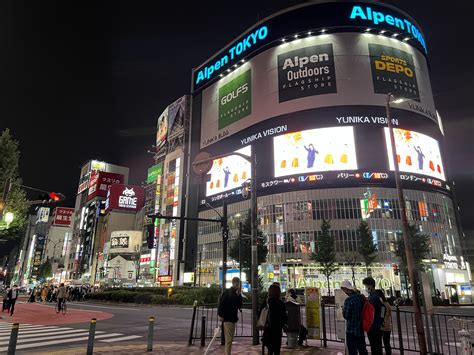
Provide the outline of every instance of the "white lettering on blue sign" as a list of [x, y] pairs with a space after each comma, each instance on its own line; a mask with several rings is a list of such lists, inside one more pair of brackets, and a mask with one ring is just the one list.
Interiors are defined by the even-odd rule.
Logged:
[[350, 16], [350, 19], [360, 19], [370, 21], [375, 25], [378, 25], [384, 23], [388, 24], [388, 25], [397, 27], [397, 28], [410, 34], [418, 41], [427, 53], [427, 49], [425, 40], [420, 30], [407, 19], [401, 19], [391, 15], [387, 15], [381, 12], [373, 11], [371, 7], [353, 6]]
[[265, 39], [268, 35], [268, 26], [263, 26], [248, 35], [230, 48], [229, 47], [228, 51], [212, 64], [206, 66], [197, 73], [195, 85], [209, 79], [219, 71], [223, 67], [229, 63], [229, 62], [237, 59], [245, 52], [260, 41]]

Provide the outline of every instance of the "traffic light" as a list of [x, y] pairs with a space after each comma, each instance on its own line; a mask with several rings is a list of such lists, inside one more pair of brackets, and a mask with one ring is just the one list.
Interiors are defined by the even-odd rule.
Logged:
[[148, 224], [146, 227], [146, 237], [147, 245], [148, 249], [152, 249], [155, 248], [155, 240], [154, 231], [155, 227], [154, 224]]
[[42, 201], [43, 204], [50, 204], [59, 202], [63, 201], [66, 197], [62, 193], [54, 192], [51, 192], [47, 193], [43, 193], [39, 196], [39, 200]]

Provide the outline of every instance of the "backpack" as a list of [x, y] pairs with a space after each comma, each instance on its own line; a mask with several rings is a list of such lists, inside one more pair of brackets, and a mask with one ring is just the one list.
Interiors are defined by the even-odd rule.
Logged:
[[364, 332], [368, 332], [372, 326], [374, 320], [375, 314], [375, 310], [374, 306], [370, 303], [366, 297], [362, 296], [363, 298], [363, 306], [361, 316], [361, 323], [362, 329]]

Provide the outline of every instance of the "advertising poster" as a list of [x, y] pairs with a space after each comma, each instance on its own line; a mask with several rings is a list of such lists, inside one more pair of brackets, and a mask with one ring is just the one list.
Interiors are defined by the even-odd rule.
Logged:
[[187, 96], [184, 96], [178, 99], [168, 106], [168, 131], [172, 133], [175, 122], [180, 123], [178, 124], [183, 124], [184, 114], [185, 116], [186, 110], [186, 106]]
[[136, 253], [139, 249], [141, 244], [143, 232], [141, 231], [115, 231], [111, 233], [109, 248], [109, 254], [132, 253]]
[[325, 128], [308, 130], [290, 133], [278, 136], [273, 138], [275, 177], [324, 171], [336, 171], [353, 170], [357, 169], [357, 163], [353, 130], [353, 127], [331, 127]]
[[320, 320], [320, 292], [318, 288], [308, 287], [305, 289], [306, 299], [306, 311], [307, 321], [308, 339], [315, 339], [319, 340], [320, 338], [321, 321]]
[[372, 77], [375, 93], [384, 94], [392, 93], [396, 97], [405, 97], [420, 102], [418, 86], [416, 75], [415, 67], [412, 55], [399, 49], [382, 45], [369, 43], [369, 51], [372, 73]]
[[154, 183], [157, 181], [158, 177], [162, 175], [162, 163], [160, 163], [149, 168], [147, 174], [147, 183], [150, 184]]
[[159, 276], [168, 276], [170, 272], [170, 252], [168, 251], [162, 251], [160, 254], [158, 269]]
[[143, 187], [139, 186], [132, 185], [114, 184], [109, 187], [107, 198], [105, 205], [106, 211], [116, 209], [134, 212], [138, 211], [142, 208], [144, 204], [145, 192]]
[[109, 186], [115, 184], [122, 184], [124, 181], [124, 175], [115, 173], [93, 171], [90, 178], [89, 185], [88, 195], [87, 200], [90, 200], [96, 196], [101, 197], [106, 197]]
[[[244, 182], [251, 178], [251, 165], [248, 160], [236, 155], [225, 157], [214, 160], [212, 167], [208, 174], [211, 175], [210, 179], [206, 184], [206, 197], [241, 187]], [[240, 153], [250, 157], [251, 153], [251, 146], [247, 146], [237, 151]]]
[[252, 108], [251, 79], [251, 70], [248, 70], [241, 74], [231, 81], [219, 88], [219, 129], [224, 128], [251, 114]]
[[[400, 172], [416, 173], [433, 177], [446, 181], [439, 145], [436, 140], [424, 134], [413, 131], [401, 129], [394, 129], [395, 143], [396, 144], [397, 158]], [[385, 132], [385, 137], [390, 170], [394, 171], [394, 163], [392, 158], [390, 136], [388, 128], [384, 128]]]
[[278, 74], [279, 96], [279, 102], [283, 102], [303, 97], [337, 92], [335, 70], [332, 44], [319, 45], [307, 47], [288, 52], [278, 55]]
[[158, 118], [157, 127], [156, 147], [159, 148], [165, 144], [166, 142], [168, 131], [168, 106]]
[[74, 214], [74, 208], [59, 207], [55, 208], [55, 209], [53, 213], [53, 225], [56, 225], [69, 226], [71, 222], [73, 214]]

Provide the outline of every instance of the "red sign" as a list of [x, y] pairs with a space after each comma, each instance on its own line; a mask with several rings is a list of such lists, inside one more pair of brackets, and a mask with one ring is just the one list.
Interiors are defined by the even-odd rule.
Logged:
[[87, 200], [90, 200], [95, 197], [106, 197], [108, 190], [109, 186], [116, 184], [122, 184], [124, 181], [124, 175], [120, 174], [104, 172], [92, 171], [89, 182], [89, 187], [88, 196]]
[[74, 213], [74, 208], [58, 207], [54, 209], [53, 216], [53, 225], [56, 225], [69, 226], [72, 220], [72, 217]]
[[138, 212], [144, 205], [145, 192], [144, 188], [139, 186], [118, 184], [114, 184], [109, 187], [106, 203], [106, 211], [115, 209], [129, 211], [134, 212]]

